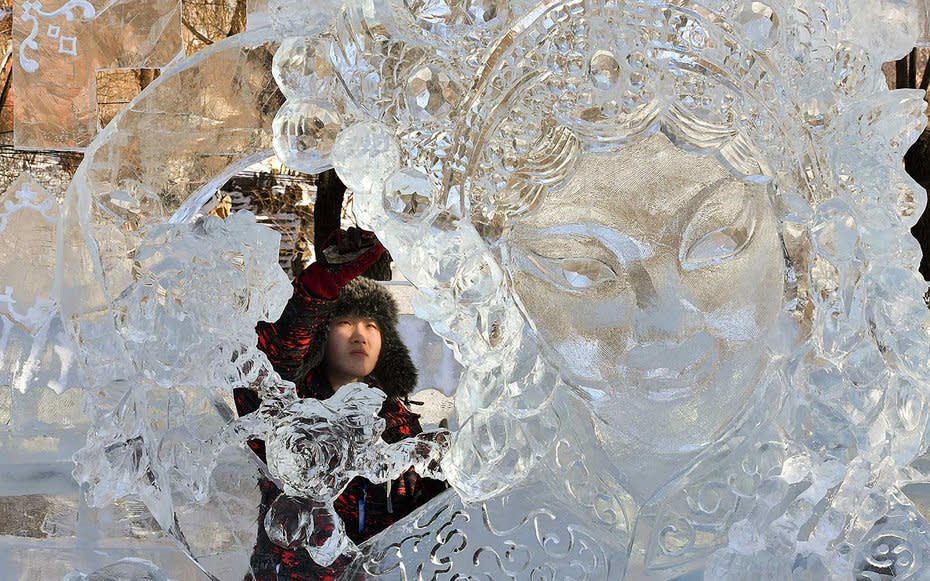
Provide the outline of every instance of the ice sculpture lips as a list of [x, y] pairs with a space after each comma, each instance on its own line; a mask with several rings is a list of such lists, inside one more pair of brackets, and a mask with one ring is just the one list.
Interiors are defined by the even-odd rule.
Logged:
[[711, 377], [721, 358], [719, 342], [709, 334], [702, 332], [691, 336], [681, 341], [657, 341], [640, 344], [628, 351], [624, 359], [626, 373], [634, 384], [641, 386], [655, 398], [664, 399], [675, 399], [693, 394], [698, 386], [703, 384]]

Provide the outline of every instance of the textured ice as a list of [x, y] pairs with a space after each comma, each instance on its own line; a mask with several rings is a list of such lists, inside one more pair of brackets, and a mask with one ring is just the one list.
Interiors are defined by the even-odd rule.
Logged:
[[448, 446], [449, 435], [446, 430], [427, 431], [391, 445], [380, 439], [386, 422], [377, 415], [386, 397], [383, 392], [361, 383], [344, 385], [328, 400], [298, 399], [285, 402], [273, 399], [264, 402], [261, 408], [243, 420], [243, 430], [264, 438], [269, 472], [282, 486], [283, 493], [272, 504], [263, 523], [269, 538], [278, 545], [291, 548], [303, 547], [319, 564], [328, 565], [354, 545], [345, 535], [344, 527], [333, 507], [333, 502], [355, 476], [363, 476], [373, 483], [382, 483], [396, 478], [411, 466], [423, 477], [442, 477], [439, 463]]
[[332, 89], [332, 84], [335, 80], [332, 74], [332, 67], [328, 58], [329, 46], [322, 37], [292, 37], [283, 41], [274, 54], [272, 73], [279, 88], [288, 99], [315, 98], [325, 98]]
[[333, 146], [333, 158], [332, 163], [340, 177], [349, 188], [360, 193], [367, 193], [374, 189], [381, 191], [387, 178], [399, 169], [400, 149], [392, 132], [381, 124], [368, 122], [356, 124], [346, 128], [340, 132]]
[[266, 12], [271, 24], [275, 31], [281, 38], [312, 35], [326, 29], [330, 22], [339, 11], [342, 3], [338, 0], [321, 0], [317, 2], [309, 3], [299, 0], [267, 0]]
[[377, 415], [386, 396], [379, 390], [356, 383], [341, 387], [335, 395], [326, 400], [300, 399], [274, 414], [266, 441], [269, 470], [284, 484], [284, 491], [290, 495], [333, 500], [355, 476], [363, 476], [376, 484], [397, 477], [389, 472], [393, 466], [414, 466], [422, 476], [434, 477], [441, 474], [438, 470], [443, 444], [447, 439], [445, 432], [426, 432], [414, 438], [409, 438], [390, 445], [380, 439], [386, 422]]
[[62, 581], [171, 581], [164, 572], [153, 563], [144, 559], [126, 558], [87, 574], [77, 572], [65, 576]]
[[[513, 1], [319, 3], [295, 0], [267, 4], [271, 25], [228, 39], [166, 71], [94, 141], [65, 198], [57, 234], [56, 297], [84, 379], [90, 430], [75, 473], [96, 505], [134, 496], [206, 571], [235, 578], [217, 554], [247, 558], [254, 535], [254, 479], [260, 472], [285, 490], [263, 525], [276, 544], [305, 548], [319, 563], [354, 554], [352, 570], [369, 577], [468, 575], [507, 578], [669, 579], [692, 573], [715, 579], [921, 577], [930, 558], [926, 507], [930, 324], [916, 243], [907, 232], [926, 206], [926, 194], [902, 171], [901, 156], [926, 124], [922, 91], [888, 91], [879, 66], [910, 51], [919, 34], [914, 5], [866, 0], [767, 2]], [[277, 316], [291, 290], [276, 262], [277, 236], [244, 213], [225, 221], [197, 217], [199, 207], [226, 175], [276, 145], [283, 160], [312, 159], [313, 172], [332, 165], [353, 191], [353, 212], [375, 231], [418, 292], [414, 308], [452, 348], [464, 371], [455, 391], [456, 430], [439, 466], [454, 488], [359, 548], [351, 546], [330, 503], [354, 473], [381, 482], [411, 465], [429, 474], [447, 443], [442, 431], [390, 446], [380, 440], [379, 392], [353, 385], [329, 401], [300, 400], [255, 347], [254, 323]], [[238, 420], [228, 400], [236, 387], [256, 390], [265, 402], [257, 413]], [[267, 467], [243, 448], [255, 436], [269, 444]], [[335, 112], [324, 124], [297, 104], [308, 101]]]
[[[916, 476], [907, 463], [924, 450], [926, 429], [926, 309], [920, 298], [926, 287], [915, 272], [918, 250], [906, 231], [924, 206], [924, 193], [903, 173], [897, 160], [924, 125], [920, 92], [888, 92], [878, 65], [910, 49], [917, 32], [905, 6], [842, 2], [819, 12], [805, 5], [711, 2], [686, 7], [642, 2], [548, 2], [476, 23], [463, 3], [382, 3], [347, 7], [334, 27], [333, 64], [357, 111], [335, 143], [334, 166], [356, 192], [355, 210], [383, 239], [403, 272], [423, 293], [418, 313], [454, 345], [466, 371], [456, 393], [459, 428], [443, 468], [461, 496], [490, 508], [501, 498], [567, 498], [591, 531], [625, 532], [600, 543], [629, 557], [606, 575], [665, 578], [707, 566], [715, 578], [743, 578], [747, 562], [760, 564], [755, 576], [845, 576], [868, 569], [888, 504], [864, 511], [860, 499], [895, 496], [895, 488]], [[449, 550], [448, 571], [465, 572], [478, 547], [497, 546], [498, 563], [483, 571], [527, 575], [545, 565], [567, 577], [573, 569], [538, 534], [539, 551], [513, 559], [491, 530], [475, 530], [462, 550], [428, 541], [456, 528], [447, 519], [425, 518], [385, 542], [421, 539], [417, 552]], [[400, 165], [371, 163], [365, 137], [388, 134], [402, 146]], [[392, 172], [421, 173], [429, 182], [386, 178]], [[597, 507], [612, 502], [626, 519], [608, 518]], [[472, 88], [458, 94], [454, 80], [473, 78]], [[920, 536], [926, 525], [913, 521], [908, 534]], [[340, 143], [357, 148], [340, 157]]]
[[228, 387], [259, 385], [268, 372], [253, 344], [241, 342], [259, 320], [278, 317], [291, 288], [275, 257], [280, 235], [256, 223], [253, 215], [240, 211], [224, 221], [211, 215], [191, 223], [152, 225], [134, 254], [132, 283], [113, 301], [114, 325], [125, 354], [132, 363], [133, 375], [98, 384], [89, 412], [94, 422], [85, 447], [75, 455], [77, 480], [87, 485], [87, 493], [97, 507], [132, 493], [144, 499], [156, 520], [168, 530], [174, 528], [176, 504], [206, 502], [210, 489], [210, 480], [222, 450], [238, 443]]
[[319, 173], [332, 167], [332, 150], [340, 125], [340, 116], [331, 106], [323, 102], [306, 99], [289, 100], [275, 118], [273, 126], [275, 136], [274, 145], [276, 155], [288, 167], [294, 170], [312, 174]]
[[925, 0], [918, 0], [917, 2], [919, 23], [920, 23], [920, 31], [917, 43], [917, 46], [927, 47], [930, 46], [930, 3]]
[[[55, 270], [55, 243], [58, 202], [28, 174], [22, 174], [0, 198], [0, 279], [4, 288], [0, 296], [0, 385], [9, 386], [22, 393], [33, 387], [48, 387], [59, 393], [78, 385], [75, 348], [64, 330], [53, 290]], [[30, 268], [23, 270], [23, 261], [28, 255]]]
[[105, 2], [98, 0], [70, 0], [48, 4], [25, 0], [14, 0], [13, 5], [13, 38], [15, 91], [30, 97], [14, 100], [14, 138], [16, 146], [22, 148], [64, 150], [81, 149], [89, 145], [97, 131], [96, 73], [99, 69], [118, 68], [158, 68], [166, 65], [181, 54], [181, 7], [175, 0], [116, 0]]

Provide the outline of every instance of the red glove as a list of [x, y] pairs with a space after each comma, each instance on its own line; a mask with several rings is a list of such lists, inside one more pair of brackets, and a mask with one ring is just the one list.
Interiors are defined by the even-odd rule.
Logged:
[[379, 260], [386, 250], [377, 239], [374, 233], [356, 228], [351, 228], [346, 231], [338, 230], [327, 239], [321, 257], [302, 272], [298, 277], [297, 283], [303, 292], [325, 300], [334, 300], [338, 295], [340, 290], [350, 281], [359, 276]]

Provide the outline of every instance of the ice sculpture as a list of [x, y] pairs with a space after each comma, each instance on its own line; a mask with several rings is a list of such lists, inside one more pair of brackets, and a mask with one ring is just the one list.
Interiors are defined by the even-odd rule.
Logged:
[[[333, 167], [353, 191], [358, 218], [375, 230], [419, 292], [417, 310], [454, 349], [465, 370], [455, 396], [459, 427], [441, 467], [455, 489], [360, 547], [350, 573], [373, 578], [437, 578], [451, 574], [508, 578], [670, 579], [702, 570], [708, 579], [919, 577], [926, 574], [928, 521], [912, 498], [930, 478], [923, 460], [928, 426], [928, 315], [917, 270], [920, 249], [908, 234], [927, 197], [904, 172], [900, 159], [926, 123], [922, 91], [887, 91], [879, 65], [911, 49], [918, 32], [910, 6], [896, 1], [680, 2], [585, 0], [420, 2], [348, 1], [292, 39], [312, 2], [269, 2], [271, 27], [229, 39], [162, 75], [96, 140], [69, 191], [59, 236], [58, 297], [81, 354], [94, 422], [77, 474], [101, 500], [139, 494], [159, 521], [210, 572], [179, 514], [217, 502], [210, 483], [218, 454], [258, 435], [272, 443], [264, 473], [286, 487], [288, 510], [269, 517], [269, 532], [324, 562], [348, 547], [324, 501], [339, 487], [309, 459], [323, 457], [351, 473], [382, 448], [364, 387], [342, 395], [360, 398], [351, 431], [332, 421], [335, 402], [301, 402], [254, 348], [254, 322], [277, 315], [288, 289], [272, 256], [275, 237], [244, 214], [223, 221], [196, 219], [196, 210], [219, 180], [246, 160], [273, 147], [284, 161], [305, 172]], [[258, 417], [236, 421], [224, 400], [233, 386], [256, 389], [267, 402]], [[188, 94], [182, 81], [203, 78], [219, 100]], [[288, 101], [269, 119], [281, 100], [267, 88], [272, 74]], [[283, 40], [272, 62], [267, 47]]]
[[398, 473], [412, 465], [421, 476], [440, 477], [439, 462], [448, 446], [448, 432], [441, 430], [426, 432], [393, 444], [380, 440], [385, 428], [385, 420], [377, 416], [386, 394], [361, 383], [354, 383], [342, 387], [330, 398], [324, 401], [294, 398], [283, 406], [277, 401], [265, 402], [260, 410], [242, 421], [247, 432], [265, 439], [269, 472], [282, 483], [283, 493], [272, 504], [265, 518], [264, 527], [272, 541], [282, 547], [305, 549], [316, 562], [327, 566], [342, 554], [354, 549], [333, 506], [334, 501], [355, 476], [363, 476], [373, 483], [383, 483], [397, 477]]
[[14, 0], [13, 21], [15, 84], [17, 94], [35, 96], [14, 101], [14, 140], [18, 148], [65, 150], [81, 149], [90, 144], [97, 131], [96, 73], [100, 68], [156, 68], [166, 65], [181, 53], [181, 9], [178, 1], [150, 0], [68, 0], [48, 6], [36, 1]]
[[[79, 385], [76, 376], [75, 349], [63, 328], [53, 290], [55, 267], [55, 244], [58, 201], [28, 174], [22, 174], [0, 198], [0, 279], [6, 282], [0, 300], [0, 384], [24, 393], [34, 386], [48, 387], [59, 393]], [[30, 268], [23, 272], [21, 265], [24, 256], [30, 256]]]
[[[518, 485], [517, 506], [559, 506], [560, 492], [575, 501], [558, 515], [567, 534], [579, 519], [607, 547], [630, 554], [627, 563], [613, 563], [608, 575], [669, 577], [703, 566], [712, 578], [846, 576], [893, 557], [873, 554], [891, 534], [875, 524], [913, 512], [895, 487], [920, 477], [906, 465], [925, 449], [927, 316], [914, 241], [906, 235], [926, 197], [896, 163], [925, 123], [920, 92], [887, 92], [878, 65], [912, 46], [917, 30], [903, 5], [846, 2], [817, 12], [803, 4], [600, 2], [521, 3], [382, 3], [346, 7], [334, 24], [329, 56], [351, 104], [331, 150], [333, 167], [357, 194], [356, 208], [385, 241], [407, 277], [424, 292], [423, 315], [457, 348], [467, 373], [456, 394], [460, 428], [444, 467], [465, 501], [491, 500]], [[548, 548], [544, 534], [513, 564], [505, 535], [478, 525], [474, 550], [499, 536], [488, 572], [569, 575], [572, 560]], [[916, 518], [901, 541], [899, 576], [920, 569], [913, 555], [925, 526]], [[449, 521], [424, 517], [426, 531], [402, 532], [428, 540]], [[446, 563], [454, 573], [474, 554], [468, 544]]]

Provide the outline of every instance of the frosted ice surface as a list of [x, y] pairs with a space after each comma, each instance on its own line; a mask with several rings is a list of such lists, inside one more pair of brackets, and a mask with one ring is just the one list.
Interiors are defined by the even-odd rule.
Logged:
[[299, 0], [267, 0], [266, 12], [273, 28], [282, 38], [290, 37], [309, 36], [326, 29], [333, 18], [337, 15], [341, 5], [340, 0], [322, 0], [310, 3]]
[[341, 131], [337, 137], [333, 147], [333, 165], [342, 181], [353, 191], [363, 194], [374, 191], [393, 173], [399, 168], [400, 149], [392, 132], [386, 127], [378, 123], [368, 122], [350, 126]]
[[252, 31], [265, 27], [271, 27], [268, 11], [268, 6], [269, 0], [246, 0], [246, 7], [247, 11], [246, 18], [246, 22], [247, 30]]
[[88, 146], [97, 132], [96, 70], [110, 68], [158, 68], [166, 65], [182, 53], [180, 5], [171, 0], [92, 2], [88, 0], [71, 0], [46, 6], [41, 3], [17, 0], [13, 4], [14, 82], [16, 93], [42, 97], [14, 100], [14, 139], [17, 147], [31, 149], [73, 150]]
[[925, 0], [918, 0], [917, 2], [919, 23], [920, 23], [920, 31], [918, 39], [917, 46], [926, 47], [930, 46], [930, 3]]
[[153, 563], [144, 559], [126, 558], [87, 574], [77, 573], [67, 574], [62, 581], [171, 581], [166, 574]]
[[[22, 174], [0, 198], [0, 286], [3, 290], [0, 294], [0, 384], [22, 392], [34, 387], [48, 387], [59, 393], [75, 385], [77, 369], [75, 348], [64, 330], [54, 292], [56, 224], [59, 212], [58, 202], [28, 174]], [[26, 260], [29, 268], [23, 268]]]
[[[247, 556], [254, 531], [233, 516], [248, 512], [247, 482], [261, 472], [285, 490], [263, 524], [276, 544], [303, 548], [319, 563], [354, 554], [352, 570], [394, 579], [400, 567], [421, 567], [425, 577], [458, 573], [479, 576], [662, 579], [704, 574], [713, 579], [918, 576], [926, 569], [928, 522], [916, 491], [930, 480], [925, 458], [930, 401], [927, 286], [915, 272], [921, 252], [908, 232], [926, 204], [926, 194], [902, 171], [901, 157], [926, 124], [922, 91], [888, 91], [879, 65], [908, 52], [919, 35], [912, 4], [863, 0], [777, 3], [711, 0], [688, 4], [657, 2], [346, 1], [342, 4], [290, 0], [267, 5], [272, 25], [223, 42], [167, 71], [94, 142], [64, 201], [58, 239], [57, 298], [85, 375], [90, 431], [75, 472], [96, 504], [134, 495], [207, 571], [221, 571], [219, 554]], [[377, 413], [383, 394], [363, 386], [348, 386], [328, 401], [300, 400], [255, 348], [254, 323], [277, 316], [291, 290], [276, 262], [277, 236], [245, 213], [223, 220], [191, 220], [214, 185], [253, 156], [266, 155], [276, 138], [283, 161], [313, 172], [333, 166], [353, 191], [356, 218], [374, 229], [417, 292], [414, 309], [452, 349], [464, 370], [455, 391], [456, 429], [386, 445]], [[443, 474], [454, 488], [363, 546], [351, 546], [330, 503], [354, 473], [382, 482], [411, 465], [426, 474]], [[236, 387], [256, 390], [265, 402], [257, 413], [237, 419], [228, 400]], [[255, 436], [267, 442], [267, 467], [242, 447]], [[216, 476], [228, 464], [243, 475], [235, 486]]]

